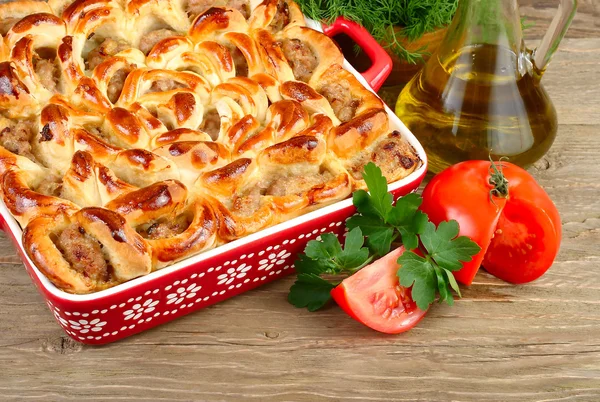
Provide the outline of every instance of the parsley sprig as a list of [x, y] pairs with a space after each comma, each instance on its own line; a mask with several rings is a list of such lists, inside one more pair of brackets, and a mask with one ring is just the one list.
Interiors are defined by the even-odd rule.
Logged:
[[388, 192], [387, 181], [378, 167], [371, 162], [364, 167], [363, 177], [369, 191], [359, 190], [353, 194], [353, 203], [358, 213], [346, 222], [348, 231], [343, 247], [336, 235], [329, 233], [322, 234], [319, 240], [309, 241], [303, 253], [299, 255], [295, 265], [298, 276], [288, 295], [289, 303], [315, 312], [331, 300], [330, 291], [345, 278], [353, 274], [374, 260], [389, 253], [393, 244], [403, 244], [407, 250], [398, 259], [399, 268], [397, 274], [400, 284], [405, 287], [412, 287], [412, 298], [420, 309], [426, 310], [439, 292], [439, 301], [452, 305], [454, 300], [453, 289], [460, 298], [460, 290], [452, 272], [461, 269], [463, 262], [468, 262], [481, 248], [466, 236], [459, 236], [459, 226], [456, 221], [442, 222], [436, 227], [419, 208], [423, 200], [421, 196], [413, 193], [398, 199], [394, 205], [392, 194]]
[[418, 239], [417, 235], [423, 233], [428, 219], [426, 214], [418, 210], [423, 198], [413, 193], [399, 199], [394, 206], [392, 195], [387, 189], [387, 180], [382, 174], [380, 169], [372, 162], [365, 166], [363, 176], [370, 192], [359, 190], [353, 193], [353, 203], [357, 209], [358, 213], [347, 221], [347, 227], [351, 229], [360, 227], [367, 238], [367, 243], [372, 252], [381, 257], [390, 251], [392, 242], [401, 241], [407, 249], [418, 248]]
[[397, 261], [400, 266], [397, 274], [401, 285], [405, 287], [412, 287], [412, 296], [418, 307], [424, 311], [435, 299], [436, 289], [439, 293], [439, 301], [453, 306], [454, 299], [450, 287], [461, 297], [460, 290], [452, 272], [462, 269], [462, 262], [467, 262], [480, 251], [480, 247], [466, 236], [457, 237], [459, 232], [459, 226], [456, 220], [446, 222], [441, 222], [437, 228], [433, 223], [427, 221], [424, 232], [419, 235], [423, 246], [418, 249], [424, 257], [413, 251], [403, 253]]

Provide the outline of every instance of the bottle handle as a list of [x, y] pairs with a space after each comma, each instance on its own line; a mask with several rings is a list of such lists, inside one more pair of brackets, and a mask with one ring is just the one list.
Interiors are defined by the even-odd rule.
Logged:
[[552, 21], [540, 44], [533, 52], [533, 61], [535, 68], [539, 71], [543, 72], [547, 66], [551, 58], [556, 51], [559, 44], [565, 35], [575, 15], [577, 7], [577, 0], [560, 0], [557, 12]]

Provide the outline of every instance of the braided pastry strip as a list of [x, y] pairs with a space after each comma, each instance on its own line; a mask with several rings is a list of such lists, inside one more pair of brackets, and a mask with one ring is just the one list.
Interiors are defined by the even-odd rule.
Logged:
[[368, 161], [377, 162], [390, 182], [409, 175], [420, 164], [415, 152], [397, 132], [391, 132], [382, 101], [342, 68], [343, 56], [332, 39], [307, 27], [299, 8], [292, 0], [50, 0], [48, 4], [26, 1], [0, 5], [0, 196], [24, 229], [24, 247], [38, 267], [57, 287], [76, 294], [101, 290], [164, 267], [182, 259], [347, 197], [354, 189], [365, 187], [360, 172]]
[[26, 227], [23, 234], [23, 243], [31, 259], [54, 284], [67, 291], [74, 293], [88, 293], [104, 289], [151, 272], [151, 252], [148, 243], [128, 225], [121, 215], [106, 209], [88, 206], [71, 215], [61, 213], [40, 216], [31, 221]]

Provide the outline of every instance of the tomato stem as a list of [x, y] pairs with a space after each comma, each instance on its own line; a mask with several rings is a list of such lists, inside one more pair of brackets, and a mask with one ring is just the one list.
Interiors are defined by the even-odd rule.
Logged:
[[502, 170], [502, 166], [501, 162], [507, 158], [503, 157], [497, 162], [493, 162], [490, 155], [490, 160], [491, 164], [490, 169], [490, 175], [489, 184], [495, 187], [490, 190], [490, 198], [493, 203], [493, 197], [507, 198], [509, 194], [509, 185], [508, 181], [504, 175]]

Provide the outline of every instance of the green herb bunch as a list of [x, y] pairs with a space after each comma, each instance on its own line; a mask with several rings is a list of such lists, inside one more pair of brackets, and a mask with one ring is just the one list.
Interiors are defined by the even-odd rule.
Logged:
[[[413, 51], [408, 50], [400, 43], [403, 37], [411, 41], [418, 39], [428, 32], [449, 25], [456, 11], [458, 0], [296, 0], [305, 15], [312, 19], [330, 23], [340, 16], [361, 24], [372, 34], [375, 39], [399, 57], [413, 63], [420, 61], [426, 53], [426, 47]], [[395, 32], [394, 27], [403, 27], [400, 32]]]
[[379, 168], [371, 162], [364, 167], [363, 177], [369, 191], [359, 190], [353, 193], [353, 203], [358, 213], [346, 221], [348, 231], [343, 247], [337, 236], [331, 233], [325, 233], [317, 240], [309, 241], [303, 253], [299, 254], [294, 266], [298, 276], [288, 295], [289, 302], [297, 307], [305, 307], [310, 311], [317, 311], [331, 300], [330, 292], [345, 278], [352, 275], [376, 259], [388, 254], [394, 245], [403, 244], [406, 250], [397, 261], [400, 267], [397, 273], [400, 285], [407, 288], [412, 286], [412, 298], [421, 310], [426, 310], [439, 293], [439, 301], [452, 305], [454, 300], [452, 289], [460, 296], [460, 290], [453, 274], [482, 249], [466, 236], [459, 236], [459, 224], [454, 220], [442, 222], [436, 227], [419, 208], [423, 200], [421, 196], [413, 193], [400, 198], [394, 203], [392, 194], [388, 192], [387, 181]]

